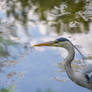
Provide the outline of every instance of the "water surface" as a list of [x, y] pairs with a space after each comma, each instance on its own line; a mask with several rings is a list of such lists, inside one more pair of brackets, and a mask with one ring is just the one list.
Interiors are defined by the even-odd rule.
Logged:
[[[0, 56], [0, 86], [1, 92], [3, 92], [2, 89], [6, 90], [8, 92], [8, 91], [17, 92], [27, 92], [25, 91], [32, 92], [62, 92], [60, 91], [67, 92], [69, 91], [74, 92], [89, 92], [89, 90], [85, 88], [83, 88], [75, 84], [70, 80], [69, 79], [63, 68], [63, 61], [67, 54], [67, 51], [61, 48], [43, 47], [39, 48], [39, 47], [34, 48], [33, 49], [32, 44], [48, 41], [54, 40], [57, 38], [61, 37], [65, 37], [69, 39], [83, 54], [86, 58], [83, 62], [82, 57], [76, 50], [75, 62], [73, 66], [76, 72], [77, 71], [81, 71], [82, 66], [88, 64], [92, 63], [91, 61], [92, 59], [92, 42], [91, 38], [92, 34], [92, 2], [88, 0], [77, 0], [70, 2], [70, 0], [59, 0], [58, 2], [55, 0], [51, 0], [51, 3], [47, 0], [42, 1], [40, 0], [34, 1], [36, 0], [29, 0], [25, 1], [17, 0], [12, 1], [14, 0], [9, 1], [7, 0], [5, 1], [0, 1], [1, 2], [0, 7]], [[90, 15], [89, 13], [90, 10]]]

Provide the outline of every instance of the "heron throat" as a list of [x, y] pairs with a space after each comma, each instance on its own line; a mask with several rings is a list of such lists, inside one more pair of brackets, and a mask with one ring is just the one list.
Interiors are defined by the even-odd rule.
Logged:
[[[64, 66], [67, 73], [67, 74], [72, 81], [74, 73], [74, 72], [72, 68], [71, 64], [75, 56], [75, 51], [73, 45], [70, 43], [68, 43], [65, 47], [65, 48], [68, 52], [68, 54], [66, 58], [64, 59], [65, 63]], [[72, 75], [72, 76], [71, 77], [71, 75]]]

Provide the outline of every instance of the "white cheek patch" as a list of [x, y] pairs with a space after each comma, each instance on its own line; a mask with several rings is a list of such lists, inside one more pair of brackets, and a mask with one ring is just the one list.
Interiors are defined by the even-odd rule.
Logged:
[[65, 41], [63, 42], [59, 42], [59, 45], [63, 46], [61, 45], [65, 45], [69, 44], [69, 43]]
[[60, 41], [62, 42], [58, 42], [54, 43], [54, 46], [61, 47], [63, 47], [67, 45], [68, 44], [70, 43], [66, 41]]
[[59, 43], [55, 43], [55, 46], [61, 47], [62, 46], [62, 42], [57, 42]]

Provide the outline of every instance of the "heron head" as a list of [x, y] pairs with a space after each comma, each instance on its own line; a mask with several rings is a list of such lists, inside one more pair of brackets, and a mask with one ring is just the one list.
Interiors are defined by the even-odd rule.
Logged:
[[57, 47], [61, 47], [66, 48], [66, 49], [70, 47], [70, 46], [74, 48], [79, 52], [83, 59], [84, 59], [84, 55], [80, 52], [78, 48], [71, 43], [72, 42], [67, 39], [63, 37], [62, 37], [60, 38], [59, 38], [53, 41], [50, 41], [46, 42], [33, 45], [33, 47], [47, 46]]
[[69, 43], [71, 42], [67, 39], [62, 37], [62, 38], [57, 39], [53, 41], [50, 41], [46, 42], [33, 45], [35, 47], [43, 46], [47, 46], [60, 47], [64, 47]]

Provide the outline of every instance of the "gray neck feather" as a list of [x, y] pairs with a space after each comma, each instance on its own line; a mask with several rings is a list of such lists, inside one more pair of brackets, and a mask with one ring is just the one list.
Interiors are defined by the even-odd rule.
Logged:
[[63, 48], [67, 49], [68, 53], [68, 55], [65, 59], [65, 63], [64, 66], [68, 76], [69, 76], [69, 78], [77, 84], [81, 86], [85, 87], [92, 90], [92, 83], [91, 85], [87, 83], [87, 81], [82, 73], [78, 72], [74, 72], [72, 68], [71, 64], [74, 58], [75, 54], [74, 48], [72, 44], [68, 42], [66, 46]]
[[67, 44], [64, 48], [68, 51], [68, 55], [65, 59], [65, 61], [64, 59], [65, 63], [64, 66], [67, 73], [67, 74], [72, 81], [74, 77], [74, 72], [71, 66], [71, 62], [73, 61], [75, 54], [74, 48], [72, 44], [71, 43], [67, 43]]

